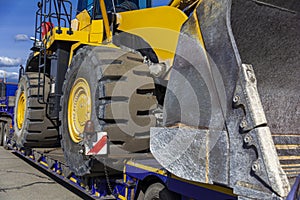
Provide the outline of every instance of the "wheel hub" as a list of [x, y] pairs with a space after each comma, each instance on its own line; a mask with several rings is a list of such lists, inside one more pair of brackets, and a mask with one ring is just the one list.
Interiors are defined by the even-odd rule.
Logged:
[[25, 117], [26, 102], [26, 98], [24, 92], [22, 92], [19, 98], [17, 106], [17, 125], [20, 130], [22, 128]]
[[75, 143], [79, 143], [82, 139], [80, 136], [81, 133], [83, 133], [86, 121], [90, 120], [91, 112], [91, 97], [90, 88], [88, 83], [85, 79], [81, 78], [80, 78], [75, 81], [71, 90], [68, 102], [68, 123], [69, 133], [71, 138]]

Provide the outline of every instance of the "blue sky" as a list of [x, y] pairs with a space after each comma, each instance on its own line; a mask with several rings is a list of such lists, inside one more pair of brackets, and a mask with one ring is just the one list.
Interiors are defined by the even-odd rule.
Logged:
[[[18, 74], [10, 72], [18, 72], [19, 66], [21, 64], [25, 65], [28, 56], [33, 43], [29, 38], [34, 35], [35, 13], [37, 9], [37, 4], [39, 0], [0, 0], [0, 65], [0, 69], [9, 72], [7, 77], [12, 77], [16, 78]], [[158, 6], [156, 5], [165, 4], [170, 0], [153, 0], [153, 5]], [[73, 3], [73, 7], [76, 8], [77, 3]], [[70, 0], [73, 2], [78, 2], [75, 0]]]
[[16, 78], [18, 74], [10, 72], [18, 72], [19, 66], [21, 64], [25, 65], [28, 56], [33, 43], [29, 38], [34, 36], [35, 14], [39, 0], [0, 0], [0, 65], [0, 73], [3, 70], [8, 72], [8, 77]]
[[36, 1], [26, 0], [13, 0], [5, 1], [1, 0], [0, 3], [0, 61], [0, 70], [11, 71], [18, 71], [18, 65], [25, 63], [27, 57], [32, 43], [28, 38], [33, 35], [33, 30], [35, 15], [34, 17], [36, 6]]

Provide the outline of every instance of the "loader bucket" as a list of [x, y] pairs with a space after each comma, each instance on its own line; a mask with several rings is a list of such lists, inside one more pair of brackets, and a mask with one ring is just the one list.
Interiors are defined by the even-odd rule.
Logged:
[[281, 165], [289, 178], [295, 178], [300, 172], [300, 14], [299, 12], [300, 6], [299, 2], [291, 1], [270, 1], [255, 3], [255, 1], [233, 1], [231, 23], [234, 36], [242, 62], [252, 64], [257, 80], [257, 84], [258, 90], [268, 123], [277, 151]]
[[290, 184], [300, 172], [300, 48], [300, 25], [299, 12], [296, 1], [282, 1], [220, 0], [203, 0], [182, 27], [177, 47], [176, 54], [167, 89], [164, 106], [164, 128], [152, 128], [150, 144], [151, 151], [156, 159], [169, 171], [182, 178], [198, 182], [213, 184], [221, 184], [233, 189], [233, 193], [239, 196], [257, 199], [271, 199], [275, 196], [280, 197], [286, 197], [290, 188]]

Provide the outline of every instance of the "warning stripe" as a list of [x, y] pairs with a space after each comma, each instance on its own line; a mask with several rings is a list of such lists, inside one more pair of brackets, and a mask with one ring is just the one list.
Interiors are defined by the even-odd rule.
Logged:
[[107, 143], [107, 137], [105, 134], [97, 143], [88, 153], [89, 154], [97, 154], [100, 150], [101, 152], [101, 150]]

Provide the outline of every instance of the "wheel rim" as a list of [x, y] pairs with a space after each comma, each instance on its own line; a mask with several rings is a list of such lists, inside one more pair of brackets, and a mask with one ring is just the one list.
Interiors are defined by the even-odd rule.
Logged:
[[17, 123], [18, 129], [21, 129], [22, 128], [25, 117], [26, 102], [26, 98], [24, 92], [22, 92], [19, 98], [17, 106]]
[[68, 102], [68, 125], [69, 133], [71, 138], [75, 143], [79, 143], [82, 139], [80, 136], [81, 133], [83, 133], [86, 121], [90, 120], [91, 116], [91, 97], [90, 88], [88, 83], [85, 79], [81, 78], [80, 78], [75, 81], [71, 90]]

